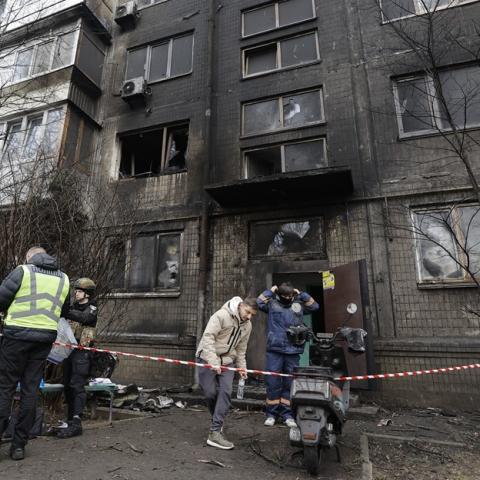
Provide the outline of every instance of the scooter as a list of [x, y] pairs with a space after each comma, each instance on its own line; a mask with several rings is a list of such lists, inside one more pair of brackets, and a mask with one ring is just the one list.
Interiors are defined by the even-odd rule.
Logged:
[[[335, 380], [343, 376], [349, 376], [344, 352], [341, 340], [347, 343], [349, 350], [358, 354], [365, 353], [365, 344], [364, 339], [367, 334], [363, 329], [356, 328], [340, 327], [335, 334], [314, 334], [309, 328], [303, 326], [291, 327], [290, 337], [302, 341], [310, 340], [310, 367], [295, 367], [293, 374], [294, 378], [291, 389], [291, 405], [296, 419], [297, 427], [289, 429], [289, 439], [292, 446], [303, 447], [304, 464], [308, 472], [312, 474], [318, 474], [324, 449], [335, 447], [338, 461], [340, 461], [340, 452], [336, 442], [337, 436], [341, 434], [349, 407], [350, 391], [350, 381]], [[351, 302], [347, 307], [347, 311], [351, 316], [357, 311], [357, 305]]]

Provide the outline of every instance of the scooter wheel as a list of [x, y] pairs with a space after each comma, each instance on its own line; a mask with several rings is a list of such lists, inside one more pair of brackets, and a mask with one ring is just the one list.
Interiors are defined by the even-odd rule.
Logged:
[[318, 446], [304, 446], [304, 464], [307, 470], [311, 474], [316, 475], [319, 473], [322, 454], [322, 448]]

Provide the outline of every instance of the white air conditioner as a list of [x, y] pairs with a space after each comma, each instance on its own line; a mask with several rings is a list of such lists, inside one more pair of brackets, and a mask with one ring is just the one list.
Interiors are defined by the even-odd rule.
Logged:
[[142, 77], [135, 77], [137, 78], [130, 79], [124, 82], [121, 91], [121, 96], [123, 100], [130, 104], [137, 103], [145, 102], [146, 97], [151, 94], [151, 91], [147, 84], [146, 80]]
[[133, 28], [135, 25], [137, 17], [137, 5], [134, 0], [130, 0], [121, 5], [117, 6], [114, 19], [119, 26], [123, 28]]

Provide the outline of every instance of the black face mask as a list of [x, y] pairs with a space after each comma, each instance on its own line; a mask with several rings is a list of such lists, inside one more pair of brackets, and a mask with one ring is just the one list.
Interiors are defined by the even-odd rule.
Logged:
[[287, 305], [291, 304], [293, 299], [291, 298], [286, 298], [279, 295], [278, 298], [281, 304], [282, 303], [283, 305]]

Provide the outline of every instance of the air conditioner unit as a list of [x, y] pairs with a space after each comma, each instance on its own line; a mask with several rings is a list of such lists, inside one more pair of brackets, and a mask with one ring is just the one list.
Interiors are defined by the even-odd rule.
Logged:
[[117, 6], [114, 19], [119, 26], [124, 29], [133, 28], [135, 25], [137, 18], [137, 5], [134, 0], [130, 0], [125, 3], [121, 5]]
[[145, 104], [146, 97], [151, 94], [151, 91], [147, 84], [146, 80], [142, 77], [138, 77], [125, 81], [121, 90], [121, 96], [123, 100], [130, 104], [136, 104], [141, 103]]

